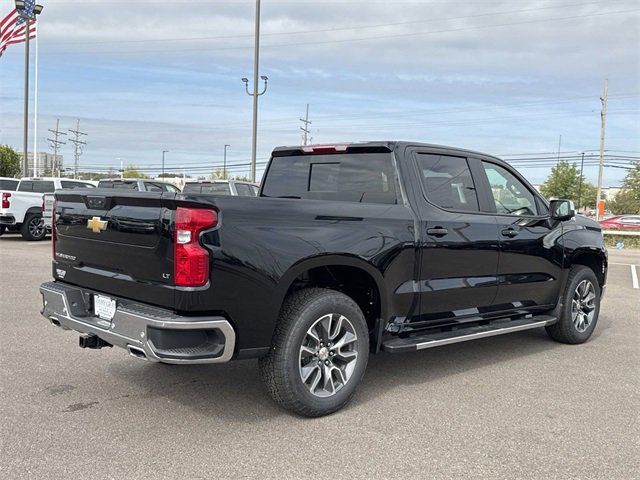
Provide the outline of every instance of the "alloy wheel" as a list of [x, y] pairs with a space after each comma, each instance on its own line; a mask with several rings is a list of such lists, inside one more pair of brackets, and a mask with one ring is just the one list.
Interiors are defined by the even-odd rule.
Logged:
[[573, 324], [578, 332], [582, 333], [586, 331], [592, 323], [595, 316], [596, 304], [596, 291], [594, 286], [590, 280], [582, 280], [575, 289], [572, 301], [571, 311]]
[[32, 217], [28, 224], [28, 228], [30, 235], [34, 238], [42, 238], [45, 228], [44, 221], [41, 217]]
[[357, 354], [357, 334], [352, 324], [344, 315], [332, 313], [323, 316], [314, 322], [305, 335], [300, 349], [299, 362], [299, 371], [302, 382], [311, 393], [318, 397], [330, 397], [343, 388], [351, 377], [356, 366]]

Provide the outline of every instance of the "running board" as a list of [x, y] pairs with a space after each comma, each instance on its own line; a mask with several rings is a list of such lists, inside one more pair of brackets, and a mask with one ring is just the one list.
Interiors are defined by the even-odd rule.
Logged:
[[487, 325], [469, 327], [451, 331], [439, 332], [404, 338], [397, 337], [384, 341], [382, 345], [382, 349], [391, 353], [402, 353], [452, 344], [472, 340], [537, 328], [552, 324], [557, 321], [557, 317], [546, 315], [541, 315], [525, 319], [511, 320], [499, 320]]

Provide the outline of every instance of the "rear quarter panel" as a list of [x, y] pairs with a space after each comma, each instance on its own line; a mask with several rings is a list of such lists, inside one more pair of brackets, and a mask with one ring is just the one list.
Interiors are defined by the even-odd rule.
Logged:
[[322, 265], [354, 265], [366, 271], [375, 279], [383, 299], [385, 317], [409, 309], [413, 295], [395, 295], [396, 288], [414, 275], [415, 261], [413, 215], [406, 206], [288, 199], [241, 197], [218, 197], [182, 194], [175, 197], [178, 203], [210, 204], [219, 210], [219, 226], [201, 238], [211, 253], [211, 281], [209, 287], [200, 291], [176, 292], [176, 309], [187, 314], [224, 311], [237, 328], [239, 349], [268, 347], [283, 299], [292, 281], [306, 269]]

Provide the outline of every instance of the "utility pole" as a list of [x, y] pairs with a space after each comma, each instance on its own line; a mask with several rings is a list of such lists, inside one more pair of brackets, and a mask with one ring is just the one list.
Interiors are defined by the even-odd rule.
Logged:
[[579, 151], [578, 154], [581, 155], [580, 179], [579, 183], [578, 202], [578, 211], [580, 210], [581, 206], [581, 195], [583, 180], [583, 174], [584, 160], [585, 152], [583, 151]]
[[560, 161], [561, 148], [562, 140], [562, 135], [559, 136], [558, 150], [557, 163], [561, 162]]
[[69, 138], [69, 141], [73, 143], [74, 147], [74, 178], [77, 179], [78, 177], [79, 163], [79, 159], [83, 152], [86, 142], [81, 140], [80, 139], [82, 135], [86, 136], [87, 133], [80, 131], [80, 121], [81, 120], [77, 119], [77, 124], [76, 129], [69, 129], [69, 132], [73, 134], [75, 138]]
[[600, 99], [602, 107], [601, 112], [601, 125], [600, 140], [599, 163], [599, 167], [597, 189], [596, 218], [598, 222], [600, 219], [600, 211], [599, 207], [600, 203], [602, 186], [603, 176], [604, 156], [605, 138], [606, 113], [608, 90], [608, 79], [605, 79], [604, 84], [604, 90], [603, 95]]
[[50, 142], [50, 146], [53, 150], [54, 154], [52, 165], [52, 175], [54, 175], [54, 171], [58, 170], [57, 171], [57, 176], [60, 177], [60, 167], [58, 157], [59, 146], [66, 144], [67, 143], [60, 140], [59, 141], [59, 137], [64, 135], [64, 136], [68, 135], [66, 133], [59, 130], [59, 124], [60, 120], [57, 118], [55, 130], [51, 129], [47, 130], [53, 134], [53, 138], [46, 138]]
[[249, 92], [247, 77], [241, 79], [245, 83], [246, 93], [253, 97], [253, 117], [252, 140], [251, 178], [254, 184], [256, 180], [256, 163], [257, 141], [258, 100], [258, 97], [266, 93], [268, 76], [259, 76], [264, 82], [264, 88], [262, 92], [258, 93], [259, 59], [260, 18], [260, 0], [256, 0], [255, 23], [254, 63], [253, 78], [253, 93]]
[[309, 119], [309, 104], [306, 104], [306, 109], [305, 118], [300, 118], [300, 120], [305, 125], [300, 127], [303, 133], [303, 145], [308, 145], [309, 139], [308, 134], [309, 136], [310, 132], [309, 126], [312, 122]]
[[163, 150], [162, 153], [162, 175], [161, 175], [164, 179], [165, 167], [165, 154], [170, 152], [166, 150]]
[[229, 144], [225, 144], [224, 147], [223, 166], [223, 178], [227, 179], [228, 178], [226, 166], [227, 153], [227, 149], [230, 145]]

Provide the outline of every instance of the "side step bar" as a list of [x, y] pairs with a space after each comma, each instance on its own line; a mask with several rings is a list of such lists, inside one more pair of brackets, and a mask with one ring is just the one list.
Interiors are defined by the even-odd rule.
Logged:
[[557, 317], [546, 315], [542, 315], [529, 318], [516, 320], [501, 320], [495, 321], [487, 325], [468, 327], [450, 331], [430, 333], [404, 338], [399, 337], [386, 340], [382, 345], [382, 349], [391, 353], [402, 353], [436, 347], [510, 333], [537, 328], [552, 324], [557, 321]]

